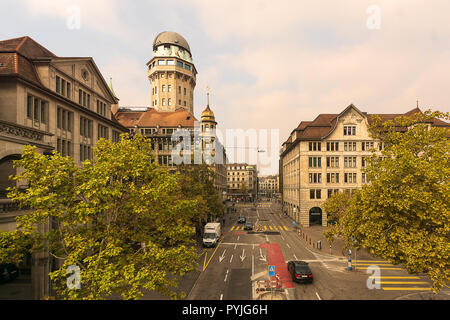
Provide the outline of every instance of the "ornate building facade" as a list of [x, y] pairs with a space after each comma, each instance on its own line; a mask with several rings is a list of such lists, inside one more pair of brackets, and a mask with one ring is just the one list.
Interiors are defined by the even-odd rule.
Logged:
[[[321, 114], [312, 121], [301, 121], [297, 128], [292, 131], [290, 136], [282, 145], [280, 156], [280, 178], [283, 210], [294, 220], [304, 226], [318, 225], [327, 226], [328, 215], [322, 208], [323, 202], [335, 192], [350, 192], [354, 189], [359, 188], [366, 182], [365, 174], [362, 170], [366, 165], [365, 158], [371, 155], [371, 149], [382, 150], [383, 145], [381, 141], [376, 141], [371, 137], [368, 127], [372, 122], [371, 115], [361, 111], [352, 104], [339, 114]], [[404, 114], [378, 114], [383, 122], [402, 115], [409, 116], [422, 111], [416, 108]], [[450, 125], [437, 119], [431, 125], [448, 127]]]
[[165, 166], [172, 170], [176, 170], [176, 166], [172, 157], [172, 152], [178, 141], [172, 141], [173, 134], [179, 129], [184, 129], [190, 132], [191, 145], [187, 145], [185, 152], [193, 152], [196, 147], [201, 146], [202, 151], [206, 146], [207, 142], [201, 133], [206, 133], [210, 138], [214, 156], [216, 150], [222, 154], [223, 163], [216, 161], [209, 166], [215, 173], [214, 186], [224, 201], [227, 192], [226, 171], [225, 164], [227, 160], [225, 150], [215, 136], [215, 131], [217, 124], [214, 114], [210, 107], [209, 100], [209, 91], [207, 97], [207, 105], [201, 114], [200, 121], [194, 116], [194, 101], [193, 97], [197, 72], [192, 59], [191, 50], [186, 40], [176, 32], [163, 32], [157, 35], [153, 43], [153, 58], [147, 63], [151, 92], [151, 102], [149, 107], [120, 107], [115, 115], [118, 122], [129, 129], [130, 133], [140, 133], [144, 136], [150, 138], [155, 159], [160, 165]]
[[[127, 129], [120, 125], [112, 115], [111, 108], [119, 102], [108, 86], [94, 61], [91, 57], [58, 57], [28, 36], [0, 41], [0, 230], [9, 231], [14, 230], [16, 226], [15, 219], [17, 215], [26, 214], [26, 211], [20, 211], [6, 196], [6, 188], [14, 185], [8, 177], [17, 173], [13, 165], [13, 160], [19, 159], [24, 145], [34, 145], [40, 154], [51, 154], [55, 149], [64, 156], [73, 157], [79, 166], [83, 160], [93, 157], [92, 149], [99, 138], [118, 140], [121, 133], [126, 133]], [[49, 285], [47, 276], [51, 263], [50, 258], [45, 254], [36, 254], [31, 261], [34, 298], [41, 298], [48, 295]], [[27, 188], [26, 184], [18, 187]], [[50, 227], [43, 225], [44, 230]]]

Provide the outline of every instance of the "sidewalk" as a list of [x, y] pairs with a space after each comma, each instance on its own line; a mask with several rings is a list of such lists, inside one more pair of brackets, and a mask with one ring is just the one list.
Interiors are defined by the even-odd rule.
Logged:
[[[330, 254], [334, 256], [347, 258], [348, 254], [344, 249], [344, 241], [340, 239], [336, 239], [333, 243], [329, 243], [323, 234], [327, 229], [327, 227], [321, 226], [317, 226], [305, 227], [297, 224], [294, 229], [298, 237], [303, 240], [308, 249], [324, 254]], [[373, 260], [377, 258], [370, 254], [366, 249], [363, 248], [356, 251], [356, 257], [360, 260]], [[281, 213], [281, 203], [273, 203], [271, 208], [274, 213]], [[355, 249], [351, 248], [351, 258], [355, 259]], [[291, 218], [285, 215], [281, 214], [282, 219], [286, 219], [292, 222]], [[320, 242], [318, 247], [318, 241]]]

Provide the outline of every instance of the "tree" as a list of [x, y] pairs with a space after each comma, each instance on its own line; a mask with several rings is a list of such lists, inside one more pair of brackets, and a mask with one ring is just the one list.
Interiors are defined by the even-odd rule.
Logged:
[[222, 216], [225, 208], [221, 200], [220, 195], [214, 186], [215, 173], [211, 166], [204, 163], [200, 164], [183, 164], [178, 166], [177, 168], [180, 175], [179, 183], [182, 192], [186, 198], [195, 200], [197, 203], [197, 210], [202, 213], [196, 217], [195, 223], [198, 229], [202, 226], [202, 221], [209, 219], [214, 219]]
[[[179, 175], [172, 174], [152, 162], [150, 141], [137, 134], [132, 139], [123, 134], [120, 142], [116, 143], [101, 138], [94, 149], [94, 160], [85, 160], [80, 168], [76, 166], [73, 158], [63, 157], [55, 151], [51, 156], [39, 155], [32, 146], [24, 146], [22, 160], [16, 161], [15, 165], [24, 169], [13, 180], [28, 181], [29, 187], [24, 193], [13, 187], [8, 195], [21, 205], [33, 208], [29, 214], [17, 218], [17, 231], [0, 234], [0, 243], [9, 243], [14, 239], [29, 239], [33, 250], [46, 249], [60, 264], [60, 268], [50, 273], [56, 293], [56, 298], [71, 299], [104, 299], [113, 294], [119, 294], [125, 299], [137, 299], [143, 296], [143, 290], [155, 290], [172, 298], [182, 298], [184, 294], [175, 292], [178, 282], [177, 277], [195, 269], [198, 256], [193, 246], [192, 220], [199, 215], [197, 201], [185, 198], [178, 185]], [[70, 290], [67, 285], [67, 268], [74, 265], [80, 268], [81, 286], [80, 290]], [[4, 247], [0, 249], [0, 257], [4, 262], [11, 258], [20, 259], [19, 249], [6, 251]], [[38, 225], [51, 221], [53, 227], [47, 232], [39, 231]]]
[[444, 113], [427, 111], [410, 117], [401, 117], [383, 123], [377, 117], [370, 127], [373, 138], [383, 141], [385, 147], [380, 153], [374, 151], [368, 160], [368, 166], [365, 172], [369, 182], [354, 193], [348, 202], [334, 196], [325, 204], [331, 210], [345, 209], [339, 212], [338, 227], [330, 230], [330, 234], [341, 234], [347, 246], [353, 244], [352, 235], [357, 247], [367, 248], [371, 253], [386, 259], [395, 264], [402, 264], [411, 273], [426, 273], [433, 282], [434, 292], [449, 284], [450, 274], [450, 187], [449, 183], [450, 171], [450, 132], [447, 126], [429, 126], [430, 122], [446, 123], [439, 119], [449, 119], [449, 113]]

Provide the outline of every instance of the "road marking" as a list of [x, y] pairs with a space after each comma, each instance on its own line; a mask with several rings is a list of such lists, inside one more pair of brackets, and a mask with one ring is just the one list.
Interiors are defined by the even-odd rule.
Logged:
[[268, 231], [267, 230], [267, 226], [264, 226], [264, 230]]
[[220, 257], [219, 255], [219, 262], [221, 262], [225, 257], [226, 248]]
[[243, 249], [242, 254], [240, 257], [241, 262], [243, 262], [243, 260], [244, 260], [246, 256], [245, 255], [245, 249]]
[[238, 244], [236, 243], [234, 247], [235, 250]]
[[288, 231], [288, 228], [285, 226], [283, 226], [286, 231]]
[[[364, 263], [353, 263], [353, 265], [358, 266], [365, 266], [376, 265], [378, 264]], [[395, 266], [392, 264], [379, 264], [382, 266]]]
[[252, 253], [252, 277], [254, 273], [254, 256]]
[[220, 295], [220, 300], [223, 300], [223, 294]]
[[285, 238], [281, 235], [282, 240], [285, 240]]
[[395, 290], [402, 291], [416, 290], [417, 291], [428, 291], [433, 289], [431, 287], [427, 288], [413, 287], [384, 287], [381, 289], [388, 291], [390, 290], [391, 291]]
[[214, 251], [206, 264], [205, 266], [206, 258], [207, 254], [205, 254], [205, 258], [204, 262], [203, 271], [206, 269], [215, 253], [216, 253], [217, 250], [220, 246], [222, 241], [221, 239], [217, 245], [216, 244], [216, 249]]
[[272, 226], [269, 226], [270, 230], [273, 230]]
[[237, 238], [237, 242], [240, 238], [240, 237], [239, 235]]
[[230, 259], [230, 264], [232, 262], [233, 256], [233, 254]]
[[414, 276], [371, 276], [368, 278], [375, 279], [420, 279], [420, 277]]
[[429, 285], [431, 283], [427, 282], [419, 282], [409, 281], [405, 282], [401, 281], [375, 281], [375, 283], [380, 284], [427, 284]]
[[231, 226], [233, 227], [229, 230], [232, 231], [234, 230], [235, 226]]
[[291, 248], [289, 244], [287, 242], [286, 245], [289, 247], [287, 248]]
[[228, 271], [229, 271], [227, 268], [226, 274], [224, 280], [225, 283], [228, 275]]
[[374, 263], [389, 263], [388, 261], [374, 260], [354, 260], [355, 263], [363, 262]]
[[321, 300], [322, 300], [318, 293], [316, 291], [316, 295], [320, 301]]
[[[402, 268], [398, 268], [386, 267], [378, 267], [379, 269], [384, 270], [403, 270]], [[357, 267], [360, 269], [369, 269], [369, 267]]]
[[294, 253], [293, 257], [294, 255], [295, 260], [299, 260], [298, 259]]

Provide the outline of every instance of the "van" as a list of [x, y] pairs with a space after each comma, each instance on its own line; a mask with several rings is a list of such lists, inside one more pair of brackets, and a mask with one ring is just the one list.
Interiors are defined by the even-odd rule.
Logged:
[[206, 247], [211, 247], [216, 246], [221, 236], [221, 224], [217, 222], [213, 222], [215, 223], [208, 223], [205, 225], [203, 237], [203, 245]]

